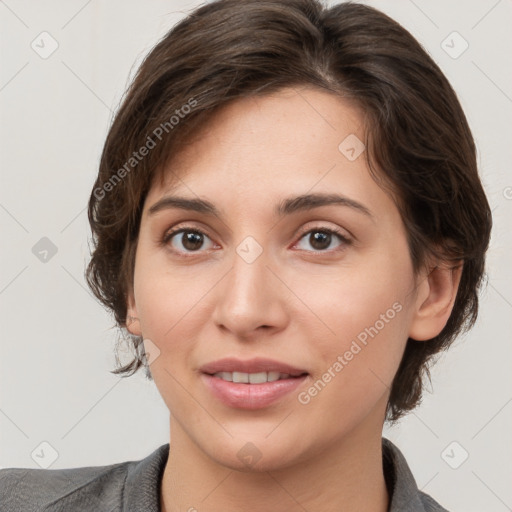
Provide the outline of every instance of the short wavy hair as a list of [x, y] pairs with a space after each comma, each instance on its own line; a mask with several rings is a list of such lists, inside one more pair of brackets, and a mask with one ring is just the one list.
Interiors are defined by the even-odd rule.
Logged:
[[[373, 178], [392, 193], [405, 225], [413, 268], [417, 273], [432, 254], [452, 262], [463, 261], [462, 275], [451, 316], [438, 337], [419, 342], [409, 338], [389, 395], [386, 419], [393, 422], [420, 403], [424, 381], [437, 354], [448, 347], [459, 334], [473, 325], [478, 313], [478, 294], [484, 278], [485, 253], [488, 247], [492, 222], [491, 211], [478, 174], [475, 144], [462, 107], [444, 74], [414, 37], [398, 23], [372, 7], [347, 1], [329, 8], [318, 0], [218, 0], [202, 5], [175, 25], [146, 56], [119, 106], [105, 142], [97, 176], [87, 208], [92, 232], [92, 256], [86, 271], [86, 280], [95, 295], [113, 315], [122, 332], [126, 331], [128, 294], [132, 288], [136, 247], [143, 203], [153, 181], [164, 179], [166, 166], [196, 128], [203, 126], [217, 109], [236, 99], [263, 95], [289, 87], [308, 85], [335, 94], [359, 107], [365, 116], [365, 158]], [[148, 378], [152, 379], [144, 353], [142, 338], [131, 336], [134, 360], [112, 371], [128, 377], [145, 365]]]

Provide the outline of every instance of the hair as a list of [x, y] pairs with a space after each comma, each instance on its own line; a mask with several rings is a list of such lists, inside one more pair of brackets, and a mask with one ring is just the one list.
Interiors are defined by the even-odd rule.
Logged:
[[[462, 108], [447, 78], [415, 38], [397, 22], [375, 8], [349, 1], [328, 8], [318, 0], [218, 0], [202, 5], [175, 25], [146, 56], [122, 99], [107, 136], [87, 210], [93, 236], [92, 256], [85, 277], [94, 294], [112, 314], [122, 332], [127, 326], [127, 298], [133, 286], [134, 262], [143, 203], [153, 182], [172, 171], [172, 158], [196, 129], [204, 125], [215, 111], [232, 101], [253, 96], [262, 96], [288, 87], [309, 86], [330, 93], [360, 108], [365, 120], [365, 158], [373, 178], [392, 193], [405, 226], [413, 269], [416, 274], [432, 256], [463, 266], [459, 287], [449, 320], [438, 336], [422, 342], [409, 338], [390, 391], [386, 419], [392, 423], [420, 403], [424, 381], [436, 354], [447, 348], [458, 335], [473, 326], [478, 314], [478, 295], [484, 276], [485, 253], [488, 247], [492, 223], [491, 212], [478, 174], [475, 143]], [[141, 337], [131, 336], [134, 359], [111, 372], [132, 375], [144, 365], [151, 380]]]

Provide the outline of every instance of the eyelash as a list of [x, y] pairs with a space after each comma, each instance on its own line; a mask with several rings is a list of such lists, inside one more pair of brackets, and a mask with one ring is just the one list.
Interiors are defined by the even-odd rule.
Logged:
[[[330, 235], [336, 235], [342, 243], [342, 248], [328, 250], [306, 251], [315, 254], [325, 254], [337, 252], [344, 250], [344, 246], [352, 245], [352, 241], [348, 238], [339, 230], [333, 228], [318, 226], [319, 227], [310, 228], [300, 233], [299, 241], [307, 235], [316, 232], [326, 233]], [[174, 236], [180, 233], [189, 232], [200, 234], [205, 237], [210, 238], [205, 232], [200, 229], [195, 227], [182, 226], [174, 230], [165, 233], [161, 241], [162, 246], [167, 246]], [[177, 250], [171, 249], [180, 256], [185, 258], [193, 256], [202, 251], [191, 251], [185, 254], [189, 254], [192, 256], [185, 256]]]

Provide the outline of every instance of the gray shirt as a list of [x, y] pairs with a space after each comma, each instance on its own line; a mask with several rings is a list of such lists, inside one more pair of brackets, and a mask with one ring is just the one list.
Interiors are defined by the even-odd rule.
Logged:
[[[159, 496], [162, 477], [169, 451], [169, 444], [164, 444], [140, 461], [128, 461], [109, 465], [62, 469], [30, 469], [14, 468], [0, 470], [0, 511], [5, 512], [34, 512], [38, 511], [55, 512], [160, 512]], [[415, 480], [403, 455], [397, 447], [387, 439], [383, 438], [383, 467], [391, 502], [389, 512], [448, 512], [427, 494], [418, 490]]]

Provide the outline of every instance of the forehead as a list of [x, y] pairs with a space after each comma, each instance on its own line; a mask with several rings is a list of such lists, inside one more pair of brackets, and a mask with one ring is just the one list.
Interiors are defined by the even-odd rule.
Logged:
[[260, 160], [275, 161], [297, 159], [307, 155], [308, 160], [323, 155], [327, 149], [330, 156], [337, 156], [339, 143], [350, 134], [364, 141], [363, 112], [338, 95], [310, 87], [284, 89], [264, 96], [256, 96], [234, 100], [215, 111], [205, 124], [200, 126], [173, 157], [173, 164], [176, 168], [180, 161], [186, 160], [189, 165], [195, 160], [200, 160], [202, 155], [215, 153], [216, 159], [243, 158], [249, 163], [251, 154]]
[[303, 87], [285, 89], [268, 95], [239, 99], [222, 107], [202, 126], [195, 133], [167, 163], [164, 184], [155, 184], [148, 195], [149, 202], [173, 192], [193, 196], [205, 195], [220, 199], [230, 197], [248, 205], [255, 200], [303, 194], [307, 192], [335, 192], [375, 203], [382, 200], [383, 190], [372, 180], [367, 167], [363, 143], [365, 136], [362, 110], [339, 96], [317, 89]]

